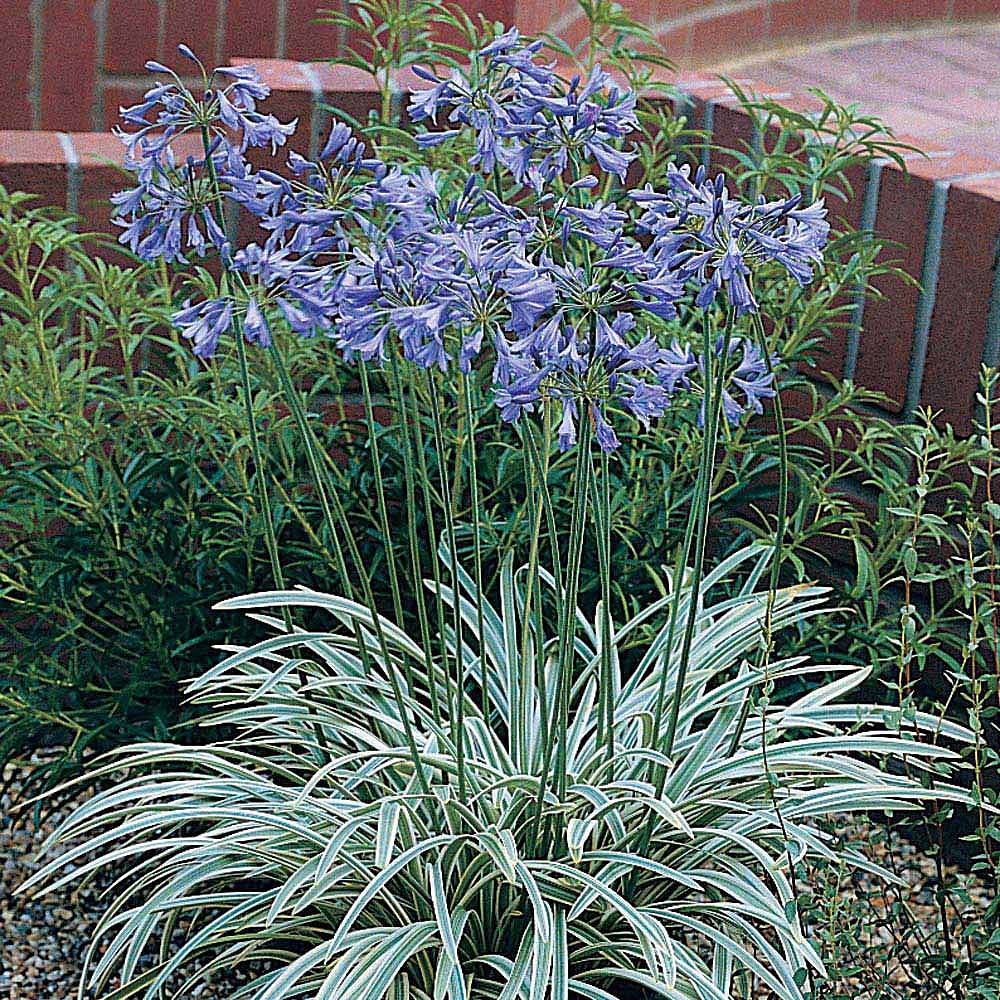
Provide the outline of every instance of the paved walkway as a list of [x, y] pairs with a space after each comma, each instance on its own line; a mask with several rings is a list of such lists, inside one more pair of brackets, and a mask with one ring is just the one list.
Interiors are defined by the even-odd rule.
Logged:
[[740, 76], [793, 92], [816, 85], [841, 103], [858, 102], [866, 111], [877, 114], [900, 135], [916, 140], [927, 139], [949, 149], [1000, 160], [1000, 24], [969, 26], [944, 33], [939, 29], [887, 37], [855, 39], [773, 54], [761, 61], [747, 60], [720, 67], [725, 73], [737, 70]]

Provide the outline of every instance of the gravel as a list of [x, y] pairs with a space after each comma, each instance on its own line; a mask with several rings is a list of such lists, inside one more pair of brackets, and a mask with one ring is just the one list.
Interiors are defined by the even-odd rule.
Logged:
[[[43, 816], [37, 826], [32, 810], [17, 809], [25, 802], [24, 784], [32, 766], [31, 761], [5, 769], [0, 815], [0, 999], [19, 1000], [61, 1000], [76, 996], [83, 957], [105, 903], [101, 895], [122, 872], [102, 869], [96, 879], [44, 896], [13, 896], [15, 888], [40, 867], [38, 855], [41, 844], [73, 806], [92, 793], [86, 790]], [[941, 911], [937, 901], [938, 873], [934, 859], [894, 834], [887, 844], [878, 825], [843, 821], [837, 831], [882, 865], [893, 866], [909, 887], [901, 891], [889, 889], [875, 878], [828, 870], [817, 872], [813, 886], [819, 898], [825, 897], [824, 912], [836, 912], [839, 939], [851, 936], [853, 956], [839, 956], [847, 966], [852, 959], [862, 967], [840, 982], [849, 989], [852, 983], [864, 987], [863, 992], [830, 995], [905, 997], [915, 995], [915, 968], [908, 958], [922, 942], [941, 942]], [[950, 888], [949, 921], [966, 922], [989, 903], [989, 891], [972, 876], [945, 868], [946, 881]], [[221, 976], [185, 995], [193, 1000], [221, 1000], [262, 967]], [[177, 931], [177, 942], [183, 940], [183, 926]], [[870, 993], [874, 980], [883, 985]]]
[[[42, 816], [40, 825], [35, 823], [34, 809], [17, 809], [25, 802], [24, 785], [32, 767], [30, 762], [6, 768], [3, 775], [4, 796], [0, 800], [0, 860], [3, 866], [0, 881], [0, 999], [5, 1000], [68, 1000], [77, 996], [83, 959], [98, 921], [105, 908], [104, 892], [125, 869], [100, 869], [96, 878], [41, 896], [14, 896], [14, 890], [43, 865], [38, 853], [43, 842], [75, 806], [94, 793], [86, 790]], [[250, 980], [253, 971], [262, 972], [264, 967], [249, 965], [239, 972], [223, 974], [185, 994], [185, 1000], [220, 1000], [231, 997], [234, 989]], [[175, 946], [184, 940], [183, 924], [175, 934]], [[107, 991], [121, 984], [116, 980], [110, 980]], [[73, 844], [60, 845], [60, 851], [68, 850]], [[93, 855], [86, 855], [79, 863], [86, 863]], [[54, 852], [44, 859], [45, 863], [58, 854]], [[154, 964], [152, 955], [143, 967]], [[183, 978], [170, 985], [180, 987]]]

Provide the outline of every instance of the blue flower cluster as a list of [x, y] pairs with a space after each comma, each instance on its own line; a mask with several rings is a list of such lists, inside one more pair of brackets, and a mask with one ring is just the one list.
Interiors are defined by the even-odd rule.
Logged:
[[[203, 256], [208, 245], [227, 257], [231, 246], [220, 224], [222, 206], [215, 178], [220, 172], [247, 172], [242, 156], [249, 147], [270, 146], [273, 155], [294, 131], [296, 122], [281, 124], [274, 116], [257, 111], [257, 104], [271, 93], [252, 67], [219, 67], [210, 74], [188, 46], [180, 45], [179, 52], [199, 68], [204, 88], [198, 98], [172, 69], [152, 60], [145, 64], [149, 71], [169, 78], [147, 91], [140, 103], [120, 110], [125, 123], [138, 127], [132, 132], [115, 129], [126, 148], [125, 168], [136, 173], [136, 187], [112, 196], [117, 222], [125, 228], [119, 240], [144, 259], [184, 260], [184, 249]], [[177, 159], [173, 144], [188, 133], [203, 141], [204, 154]]]
[[[336, 341], [347, 357], [382, 362], [395, 351], [420, 368], [489, 372], [503, 419], [514, 422], [547, 400], [559, 407], [558, 436], [561, 448], [571, 448], [585, 419], [605, 451], [619, 447], [612, 416], [623, 412], [646, 426], [665, 412], [678, 392], [697, 391], [706, 365], [669, 330], [683, 299], [709, 311], [724, 288], [733, 315], [755, 311], [754, 274], [773, 265], [805, 285], [821, 258], [828, 231], [822, 202], [803, 207], [797, 198], [748, 204], [731, 196], [722, 179], [670, 165], [666, 191], [624, 191], [608, 177], [623, 179], [633, 158], [627, 138], [637, 127], [634, 93], [620, 90], [598, 66], [586, 79], [560, 80], [553, 66], [538, 62], [540, 42], [525, 42], [513, 28], [476, 53], [469, 70], [443, 78], [420, 69], [430, 87], [411, 96], [411, 118], [449, 127], [417, 136], [428, 149], [466, 132], [476, 148], [462, 189], [437, 170], [393, 166], [374, 156], [343, 124], [336, 124], [315, 161], [290, 152], [286, 170], [253, 169], [242, 155], [250, 145], [282, 146], [294, 128], [256, 110], [268, 91], [250, 67], [203, 71], [204, 94], [196, 99], [166, 67], [150, 65], [172, 77], [123, 114], [139, 131], [123, 136], [137, 186], [114, 197], [126, 230], [121, 237], [141, 258], [174, 260], [215, 248], [227, 266], [218, 296], [187, 304], [173, 318], [198, 355], [209, 359], [226, 332], [239, 329], [248, 341], [267, 348], [278, 325], [304, 336], [324, 335]], [[726, 359], [725, 415], [733, 424], [775, 393], [770, 367], [748, 341], [735, 337]], [[261, 241], [236, 250], [221, 223], [223, 199], [255, 215]], [[204, 156], [176, 162], [170, 146], [177, 136], [192, 131], [204, 138]]]
[[476, 152], [470, 162], [488, 173], [500, 162], [519, 183], [527, 183], [538, 193], [571, 165], [593, 160], [604, 171], [623, 179], [634, 153], [620, 150], [616, 143], [638, 129], [635, 93], [619, 90], [602, 67], [596, 65], [585, 82], [576, 76], [564, 87], [552, 65], [540, 65], [534, 60], [543, 44], [540, 40], [525, 44], [515, 27], [500, 35], [476, 55], [471, 75], [456, 69], [445, 79], [418, 67], [415, 72], [433, 85], [412, 95], [408, 112], [414, 121], [429, 120], [436, 125], [439, 113], [447, 112], [447, 123], [456, 127], [422, 134], [417, 141], [426, 146], [441, 144], [468, 127], [475, 133]]
[[711, 305], [722, 288], [737, 316], [756, 311], [757, 307], [749, 279], [754, 268], [772, 262], [784, 268], [801, 286], [813, 280], [813, 264], [821, 262], [829, 231], [823, 200], [801, 208], [801, 195], [774, 202], [745, 203], [730, 197], [722, 174], [710, 179], [701, 166], [692, 179], [689, 166], [680, 166], [668, 165], [668, 191], [659, 193], [648, 189], [631, 192], [630, 197], [646, 209], [638, 222], [639, 230], [652, 235], [651, 258], [661, 262], [683, 282], [697, 282], [696, 306], [705, 309]]

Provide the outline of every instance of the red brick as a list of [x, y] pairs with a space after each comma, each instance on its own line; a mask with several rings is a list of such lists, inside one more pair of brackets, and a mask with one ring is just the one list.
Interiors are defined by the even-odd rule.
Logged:
[[177, 46], [182, 43], [188, 45], [207, 67], [217, 66], [220, 54], [217, 50], [217, 5], [215, 0], [167, 0], [166, 9], [163, 61], [183, 74], [197, 73], [197, 67], [177, 52]]
[[762, 3], [758, 6], [734, 11], [698, 20], [692, 27], [690, 58], [693, 65], [704, 65], [753, 44], [758, 44], [767, 40], [767, 3]]
[[935, 151], [930, 157], [907, 159], [907, 168], [913, 176], [934, 180], [941, 180], [995, 172], [1000, 170], [1000, 163], [994, 160], [961, 152]]
[[724, 169], [738, 172], [742, 169], [736, 157], [725, 151], [747, 154], [750, 149], [753, 135], [753, 119], [741, 106], [721, 101], [713, 101], [713, 117], [711, 163], [714, 170]]
[[681, 24], [658, 33], [657, 39], [663, 47], [662, 54], [666, 56], [671, 62], [680, 67], [688, 64], [690, 57], [692, 26], [688, 24]]
[[513, 4], [514, 14], [511, 20], [523, 32], [528, 35], [535, 35], [547, 30], [552, 23], [563, 11], [571, 8], [573, 4], [526, 2], [522, 1]]
[[[888, 407], [897, 413], [901, 411], [906, 389], [908, 367], [918, 300], [918, 288], [894, 276], [883, 276], [874, 281], [883, 298], [868, 300], [865, 305], [864, 322], [854, 379], [864, 387], [885, 393], [889, 398]], [[919, 280], [923, 259], [924, 235], [926, 229], [933, 184], [924, 178], [905, 176], [900, 170], [888, 165], [882, 170], [875, 230], [878, 236], [896, 244], [889, 247], [884, 256], [897, 262], [904, 272]]]
[[285, 58], [301, 60], [332, 59], [340, 55], [344, 41], [342, 29], [336, 25], [317, 22], [318, 10], [334, 8], [340, 6], [333, 0], [287, 0], [286, 33], [286, 43]]
[[857, 22], [871, 24], [894, 23], [906, 25], [924, 19], [947, 18], [949, 10], [949, 0], [906, 0], [905, 4], [897, 0], [858, 0]]
[[[262, 79], [272, 90], [267, 103], [267, 110], [283, 122], [298, 118], [297, 130], [290, 141], [291, 147], [302, 153], [307, 153], [309, 148], [313, 94], [313, 87], [300, 63], [286, 60], [234, 58], [233, 62], [238, 65], [253, 65], [258, 71]], [[256, 163], [258, 158], [255, 154], [252, 158]]]
[[1000, 177], [994, 176], [975, 179], [970, 179], [959, 182], [962, 188], [971, 191], [993, 198], [1000, 200]]
[[[882, 170], [875, 230], [878, 236], [899, 245], [888, 247], [885, 257], [898, 262], [904, 271], [917, 280], [921, 277], [925, 236], [934, 182], [982, 169], [986, 161], [961, 155], [946, 154], [908, 160], [909, 178], [892, 163]], [[892, 276], [884, 276], [874, 282], [884, 297], [866, 302], [855, 379], [862, 386], [885, 393], [890, 399], [889, 408], [899, 413], [905, 395], [919, 292], [919, 288]], [[973, 365], [978, 368], [978, 356]]]
[[625, 5], [636, 20], [649, 25], [656, 30], [684, 20], [690, 21], [697, 20], [697, 13], [712, 4], [705, 4], [703, 0], [673, 0], [669, 3], [665, 3], [661, 0], [639, 0]]
[[29, 73], [32, 49], [32, 33], [28, 4], [10, 2], [0, 5], [0, 36], [4, 41], [0, 55], [0, 77], [5, 83], [4, 101], [0, 105], [0, 129], [30, 129], [33, 124], [29, 85]]
[[853, 20], [853, 5], [851, 0], [826, 0], [820, 5], [813, 0], [777, 0], [770, 5], [770, 33], [773, 40], [793, 38], [797, 42], [812, 37], [828, 36], [851, 24]]
[[[488, 24], [499, 22], [506, 26], [516, 25], [523, 34], [534, 34], [547, 29], [553, 18], [557, 16], [557, 8], [553, 5], [539, 5], [540, 9], [537, 15], [530, 19], [535, 25], [529, 27], [529, 17], [518, 17], [517, 9], [527, 6], [512, 0], [466, 0], [459, 5], [476, 25], [480, 24], [480, 17]], [[441, 26], [434, 32], [434, 36], [441, 41], [462, 46], [467, 44], [463, 33], [448, 26]]]
[[156, 48], [159, 35], [159, 6], [156, 0], [108, 0], [108, 5], [103, 58], [103, 69], [109, 73], [145, 75], [144, 63], [149, 59], [160, 59], [164, 55]]
[[555, 25], [549, 26], [554, 33], [571, 48], [575, 50], [589, 38], [589, 24], [582, 12], [577, 12], [570, 22], [566, 23], [560, 22], [558, 26], [558, 31], [554, 31]]
[[78, 195], [78, 212], [81, 218], [81, 228], [88, 231], [119, 234], [120, 228], [111, 224], [111, 212], [110, 195], [128, 185], [129, 179], [121, 167], [124, 151], [122, 144], [115, 136], [107, 133], [78, 133], [71, 136], [81, 171]]
[[346, 113], [361, 124], [366, 124], [370, 110], [379, 111], [379, 95], [374, 77], [366, 71], [342, 64], [314, 64], [312, 69], [321, 86], [325, 102]]
[[47, 0], [44, 9], [43, 34], [43, 53], [41, 75], [41, 126], [48, 129], [67, 130], [89, 130], [93, 124], [94, 89], [96, 73], [96, 33], [92, 7], [74, 0]]
[[50, 131], [9, 131], [0, 134], [0, 182], [10, 190], [20, 190], [39, 195], [39, 204], [66, 208], [67, 176], [66, 158], [58, 135]]
[[989, 17], [996, 17], [998, 12], [996, 0], [953, 0], [951, 16], [955, 19]]
[[974, 402], [985, 338], [997, 242], [1000, 232], [1000, 198], [980, 193], [975, 182], [954, 181], [950, 188], [945, 215], [937, 289], [921, 393], [921, 404], [942, 411], [942, 420], [952, 424], [957, 432], [964, 435], [971, 432]]
[[262, 58], [277, 56], [277, 0], [228, 0], [223, 55], [227, 61], [237, 56]]

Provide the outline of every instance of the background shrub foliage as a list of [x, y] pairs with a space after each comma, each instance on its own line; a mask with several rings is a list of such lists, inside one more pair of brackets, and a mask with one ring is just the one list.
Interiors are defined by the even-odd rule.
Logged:
[[[178, 685], [207, 668], [234, 626], [231, 616], [211, 609], [219, 600], [272, 584], [236, 372], [237, 358], [225, 351], [203, 366], [171, 329], [169, 319], [186, 291], [163, 267], [142, 263], [15, 193], [0, 191], [0, 519], [6, 555], [0, 573], [0, 618], [5, 656], [0, 668], [0, 758], [41, 745], [67, 748], [40, 783], [72, 769], [89, 753], [141, 738], [205, 739], [188, 725]], [[874, 414], [875, 395], [828, 378], [821, 388], [804, 378], [880, 275], [892, 270], [892, 248], [841, 223], [838, 208], [851, 193], [846, 169], [874, 155], [896, 156], [898, 146], [878, 122], [825, 100], [822, 114], [807, 117], [745, 93], [744, 106], [759, 119], [763, 148], [725, 151], [732, 186], [747, 195], [793, 193], [827, 198], [834, 230], [819, 279], [807, 287], [774, 284], [760, 311], [773, 319], [772, 343], [790, 367], [781, 384], [799, 403], [787, 419], [793, 482], [784, 568], [787, 584], [820, 578], [834, 586], [840, 614], [805, 619], [779, 639], [781, 655], [876, 666], [875, 696], [897, 708], [896, 725], [904, 728], [919, 703], [967, 723], [978, 738], [968, 754], [971, 783], [984, 805], [964, 819], [971, 857], [992, 873], [999, 838], [986, 806], [996, 798], [986, 778], [997, 762], [992, 727], [1000, 704], [994, 476], [997, 379], [986, 372], [976, 435], [961, 441], [923, 412], [912, 424], [893, 425]], [[679, 406], [647, 434], [627, 437], [610, 471], [615, 617], [624, 621], [665, 592], [694, 489], [701, 441], [694, 408]], [[313, 419], [381, 605], [391, 603], [385, 549], [374, 504], [370, 456], [355, 400], [355, 373], [322, 345], [298, 340], [289, 345], [289, 365]], [[261, 429], [273, 517], [287, 580], [323, 590], [335, 576], [331, 547], [307, 472], [307, 460], [265, 351], [250, 353], [256, 411], [270, 414]], [[773, 531], [777, 435], [764, 419], [729, 430], [713, 486], [713, 563]], [[524, 561], [531, 531], [523, 469], [489, 399], [481, 401], [476, 417], [478, 479], [487, 588], [495, 594], [505, 559]], [[349, 18], [371, 31], [352, 61], [381, 69], [452, 56], [432, 40], [431, 21], [455, 17], [428, 3], [406, 9], [373, 2], [354, 4]], [[636, 47], [650, 38], [612, 4], [582, 4], [593, 29], [581, 48], [562, 57], [615, 64], [646, 91], [656, 58], [640, 58]], [[667, 161], [700, 163], [707, 141], [659, 100], [640, 105], [642, 180], [659, 187]], [[960, 990], [990, 969], [990, 928], [950, 928], [947, 917], [942, 931], [956, 937], [947, 962], [920, 966], [939, 995], [994, 996]], [[425, 432], [425, 466], [450, 478], [460, 547], [470, 547], [468, 451], [460, 421], [437, 453]], [[418, 150], [392, 120], [388, 89], [381, 119], [356, 124], [403, 162], [426, 162], [462, 183], [450, 151]], [[406, 504], [403, 440], [388, 424], [376, 433], [390, 505]], [[569, 508], [572, 458], [552, 455], [553, 503]], [[591, 614], [599, 592], [597, 554], [586, 552], [580, 603]], [[941, 852], [950, 815], [931, 809], [916, 833]], [[404, 566], [407, 540], [402, 530], [391, 542]], [[638, 646], [650, 638], [638, 627], [629, 641]]]

